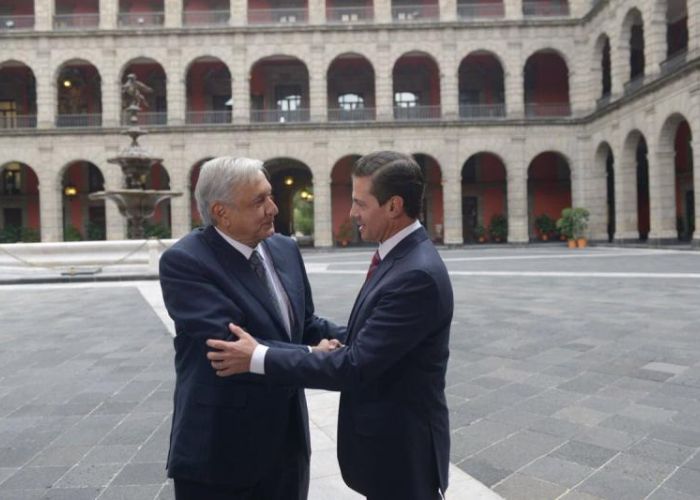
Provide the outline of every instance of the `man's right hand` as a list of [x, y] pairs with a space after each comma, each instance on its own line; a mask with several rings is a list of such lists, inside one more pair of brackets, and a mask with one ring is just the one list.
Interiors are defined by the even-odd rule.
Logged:
[[312, 352], [330, 352], [343, 347], [342, 343], [336, 339], [323, 339], [317, 345], [312, 347]]

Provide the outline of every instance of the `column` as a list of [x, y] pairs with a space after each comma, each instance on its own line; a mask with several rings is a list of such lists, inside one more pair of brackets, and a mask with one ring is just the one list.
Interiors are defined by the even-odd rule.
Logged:
[[247, 62], [245, 59], [245, 49], [241, 46], [235, 45], [233, 49], [233, 54], [231, 58], [231, 70], [233, 82], [232, 96], [233, 100], [233, 124], [246, 124], [250, 122], [250, 77], [247, 66]]
[[458, 72], [459, 63], [456, 59], [457, 54], [456, 45], [452, 42], [446, 42], [443, 46], [443, 57], [440, 62], [440, 97], [442, 117], [449, 120], [456, 120], [459, 116], [459, 99], [458, 95], [459, 91]]
[[592, 1], [587, 1], [589, 2], [578, 0], [569, 0], [568, 3], [569, 7], [569, 11], [570, 17], [575, 18], [581, 18], [585, 15], [591, 10], [593, 3]]
[[230, 0], [230, 11], [229, 26], [243, 26], [247, 25], [247, 8], [248, 0]]
[[[594, 106], [596, 95], [591, 91], [591, 87], [587, 77], [591, 74], [585, 70], [589, 59], [586, 57], [572, 57], [568, 63], [573, 65], [569, 68], [569, 100], [573, 116], [582, 116], [587, 114]], [[576, 39], [574, 43], [574, 54], [586, 54], [590, 52], [589, 47], [585, 39]]]
[[[574, 196], [572, 200], [574, 206], [581, 206], [588, 209], [590, 213], [588, 232], [593, 241], [607, 241], [608, 237], [607, 227], [608, 223], [606, 154], [601, 151], [594, 154], [592, 150], [587, 155], [584, 151], [580, 152], [579, 166], [590, 166], [585, 172], [579, 171], [572, 179], [572, 185], [583, 185], [581, 198]], [[575, 195], [578, 190], [573, 190]]]
[[611, 55], [611, 99], [615, 99], [621, 96], [624, 91], [624, 85], [630, 78], [630, 58], [629, 31], [624, 31], [620, 39], [618, 33], [610, 33]]
[[652, 19], [650, 23], [645, 22], [645, 30], [644, 34], [645, 44], [645, 75], [656, 75], [660, 73], [660, 65], [666, 58], [667, 49], [666, 36], [666, 24], [665, 17], [658, 16]]
[[55, 127], [57, 107], [57, 92], [55, 76], [52, 71], [52, 67], [46, 54], [41, 54], [37, 62], [39, 63], [33, 69], [35, 73], [37, 108], [37, 128], [49, 129]]
[[438, 0], [439, 8], [439, 17], [440, 21], [445, 22], [451, 22], [457, 20], [457, 4], [456, 0]]
[[115, 29], [117, 26], [117, 18], [118, 2], [114, 0], [99, 0], [99, 28], [103, 30]]
[[[115, 202], [111, 200], [105, 200], [106, 236], [106, 240], [123, 240], [127, 239], [127, 225], [126, 218], [121, 215]], [[104, 184], [105, 190], [121, 189], [123, 187], [122, 170], [116, 167], [104, 169], [103, 172], [105, 182]], [[109, 148], [110, 152], [109, 157], [118, 150], [117, 146]]]
[[639, 240], [637, 209], [637, 180], [636, 169], [637, 171], [635, 148], [630, 146], [629, 148], [619, 148], [622, 152], [620, 164], [620, 168], [615, 168], [615, 218], [616, 226], [614, 238], [615, 242], [621, 243]]
[[180, 0], [164, 0], [164, 13], [165, 15], [164, 26], [168, 28], [177, 28], [182, 26], [183, 8], [183, 2]]
[[[55, 173], [52, 171], [47, 171], [42, 173], [41, 169], [36, 169], [36, 173], [39, 179], [39, 199], [41, 238], [41, 242], [58, 242], [63, 240], [62, 221], [62, 191], [60, 183], [55, 181]], [[51, 164], [50, 160], [52, 148], [45, 148], [41, 147], [40, 150], [40, 156], [46, 160], [41, 162], [45, 165]]]
[[376, 49], [378, 63], [375, 67], [375, 84], [377, 115], [377, 121], [393, 121], [393, 63], [390, 59], [389, 44], [379, 43]]
[[688, 22], [688, 53], [694, 53], [700, 49], [700, 2], [690, 0], [687, 2]]
[[314, 25], [325, 24], [326, 18], [325, 0], [308, 0], [308, 20], [309, 24]]
[[654, 148], [648, 143], [649, 173], [650, 223], [649, 239], [659, 242], [666, 240], [676, 240], [678, 235], [676, 225], [676, 214], [675, 171], [674, 162], [675, 152], [672, 148], [672, 144], [658, 145]]
[[391, 0], [374, 0], [374, 18], [376, 23], [392, 23]]
[[53, 29], [54, 0], [34, 1], [34, 31], [49, 31]]
[[521, 57], [521, 44], [518, 42], [508, 43], [508, 53], [504, 76], [505, 94], [507, 117], [512, 118], [520, 118], [524, 117], [524, 87], [523, 70], [525, 62]]
[[522, 0], [503, 0], [505, 11], [505, 18], [511, 20], [518, 20], [523, 18]]
[[181, 62], [181, 54], [179, 49], [169, 47], [168, 52], [169, 64], [167, 70], [168, 78], [166, 92], [168, 111], [168, 125], [175, 126], [179, 126], [185, 124], [186, 102], [186, 84], [184, 72]]
[[309, 100], [310, 120], [313, 122], [323, 122], [327, 121], [327, 74], [323, 64], [324, 45], [312, 45], [308, 69], [309, 77]]
[[463, 245], [462, 215], [462, 204], [461, 171], [459, 167], [460, 163], [458, 158], [459, 142], [456, 138], [449, 138], [444, 141], [443, 152], [438, 158], [442, 171], [442, 175], [441, 182], [443, 194], [443, 239], [445, 244], [450, 245]]
[[330, 176], [324, 167], [322, 174], [315, 175], [313, 180], [314, 198], [314, 247], [331, 247], [333, 244], [332, 225], [331, 188], [331, 183]]
[[172, 238], [179, 238], [187, 234], [190, 230], [191, 223], [190, 204], [190, 194], [187, 169], [183, 169], [181, 165], [176, 168], [170, 168], [174, 172], [185, 172], [184, 177], [181, 175], [171, 177], [170, 190], [182, 193], [181, 195], [170, 199], [171, 207], [171, 228]]
[[529, 239], [527, 223], [527, 165], [518, 164], [516, 160], [509, 160], [507, 177], [508, 181], [508, 242], [513, 243], [527, 243]]
[[114, 73], [118, 70], [113, 62], [113, 51], [110, 56], [109, 52], [103, 56], [106, 63], [100, 67], [101, 81], [102, 107], [102, 123], [103, 127], [116, 127], [120, 125], [121, 102], [121, 83], [119, 80], [119, 76]]

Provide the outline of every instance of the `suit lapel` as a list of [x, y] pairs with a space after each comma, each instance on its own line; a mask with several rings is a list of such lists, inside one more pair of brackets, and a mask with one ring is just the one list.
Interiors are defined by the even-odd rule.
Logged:
[[421, 227], [408, 235], [396, 245], [381, 262], [370, 278], [365, 282], [360, 291], [353, 306], [348, 322], [348, 337], [347, 341], [349, 344], [354, 335], [356, 330], [355, 323], [358, 315], [366, 299], [370, 293], [381, 281], [384, 276], [393, 268], [394, 264], [402, 258], [408, 253], [419, 243], [428, 237], [425, 229]]
[[297, 299], [304, 296], [300, 288], [300, 280], [295, 280], [293, 276], [293, 272], [290, 268], [292, 262], [291, 259], [285, 259], [280, 253], [276, 245], [270, 244], [269, 240], [265, 240], [263, 244], [272, 261], [272, 263], [286, 295], [291, 310], [290, 327], [293, 342], [301, 341], [299, 325], [299, 318], [303, 318], [303, 303]]
[[208, 226], [204, 231], [204, 236], [214, 251], [221, 265], [235, 281], [241, 284], [264, 308], [279, 328], [279, 336], [284, 340], [289, 340], [285, 333], [285, 328], [275, 306], [273, 304], [266, 289], [257, 276], [250, 267], [249, 263], [241, 253], [234, 248], [217, 233], [213, 226]]

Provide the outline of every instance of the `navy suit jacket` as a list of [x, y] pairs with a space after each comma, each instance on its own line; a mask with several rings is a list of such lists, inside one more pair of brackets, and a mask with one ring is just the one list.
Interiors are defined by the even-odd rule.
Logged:
[[176, 380], [170, 448], [167, 465], [169, 476], [207, 483], [226, 484], [234, 488], [246, 488], [256, 484], [283, 450], [287, 428], [293, 411], [297, 414], [299, 440], [308, 456], [310, 452], [307, 409], [303, 391], [291, 386], [273, 385], [261, 376], [245, 375], [222, 378], [217, 376], [206, 356], [208, 349], [205, 343], [208, 338], [233, 340], [227, 326], [230, 321], [258, 334], [262, 343], [308, 353], [300, 344], [313, 345], [337, 331], [335, 325], [315, 317], [311, 292], [301, 256], [294, 240], [275, 234], [263, 242], [289, 298], [293, 315], [291, 340], [264, 286], [254, 273], [245, 257], [222, 238], [213, 227], [196, 229], [180, 240], [164, 253], [160, 262], [160, 277], [165, 306], [175, 323], [176, 335], [174, 340]]
[[265, 357], [265, 372], [268, 379], [310, 387], [341, 391], [338, 427], [338, 457], [344, 481], [356, 491], [375, 498], [425, 499], [434, 497], [437, 485], [444, 491], [447, 487], [449, 459], [449, 434], [448, 411], [444, 392], [450, 327], [453, 311], [452, 288], [445, 265], [422, 227], [410, 234], [389, 252], [359, 293], [349, 319], [347, 330], [346, 347], [330, 353], [318, 354], [270, 348]]

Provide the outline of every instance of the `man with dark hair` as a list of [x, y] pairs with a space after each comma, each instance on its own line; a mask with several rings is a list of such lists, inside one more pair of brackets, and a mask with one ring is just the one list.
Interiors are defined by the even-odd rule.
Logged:
[[272, 190], [261, 161], [247, 158], [220, 157], [209, 161], [202, 166], [195, 190], [195, 198], [205, 227], [195, 230], [180, 240], [163, 254], [160, 263], [160, 280], [166, 307], [175, 324], [176, 336], [174, 340], [176, 377], [170, 448], [167, 464], [168, 474], [174, 481], [175, 499], [180, 500], [306, 500], [308, 491], [310, 446], [306, 403], [303, 391], [294, 387], [272, 386], [259, 377], [249, 375], [225, 379], [217, 378], [209, 366], [205, 341], [210, 338], [231, 339], [227, 324], [235, 322], [260, 333], [261, 342], [288, 350], [311, 351], [304, 344], [329, 343], [325, 338], [339, 332], [335, 326], [315, 316], [311, 292], [299, 250], [290, 238], [274, 234], [274, 218], [278, 210], [272, 198]]
[[213, 340], [207, 342], [214, 350], [207, 354], [217, 375], [224, 377], [249, 371], [261, 374], [270, 382], [341, 391], [338, 427], [338, 458], [345, 483], [371, 500], [437, 500], [447, 487], [449, 459], [449, 436], [448, 413], [444, 391], [448, 356], [449, 333], [453, 310], [453, 297], [449, 276], [442, 260], [418, 220], [424, 186], [421, 170], [412, 158], [399, 153], [384, 151], [367, 155], [358, 160], [353, 173], [353, 197], [350, 215], [356, 221], [363, 240], [377, 242], [379, 246], [349, 318], [344, 347], [325, 353], [306, 353], [264, 346], [236, 325], [228, 326], [240, 340], [232, 342]]

